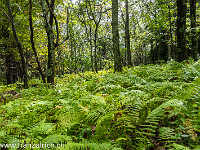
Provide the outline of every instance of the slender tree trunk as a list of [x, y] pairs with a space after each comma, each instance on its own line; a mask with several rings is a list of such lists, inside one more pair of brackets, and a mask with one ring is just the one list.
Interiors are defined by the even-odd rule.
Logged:
[[45, 7], [45, 1], [43, 0], [41, 0], [42, 11], [43, 13], [45, 28], [47, 34], [48, 44], [48, 56], [47, 73], [47, 82], [53, 84], [54, 84], [55, 67], [55, 47], [54, 38], [55, 40], [53, 30], [51, 24], [49, 23], [47, 14], [48, 12]]
[[69, 20], [70, 16], [69, 9], [67, 6], [67, 18], [66, 22], [67, 26], [67, 37], [69, 34]]
[[186, 0], [177, 0], [177, 58], [179, 62], [181, 62], [188, 59], [188, 52], [186, 46], [186, 21], [187, 5]]
[[125, 43], [127, 54], [127, 58], [128, 66], [132, 66], [131, 57], [130, 43], [130, 39], [129, 24], [129, 11], [128, 7], [129, 9], [128, 0], [126, 0], [126, 16], [125, 31]]
[[95, 72], [98, 73], [98, 69], [97, 58], [97, 36], [98, 26], [96, 26], [95, 31], [94, 46], [95, 44]]
[[6, 2], [9, 14], [9, 18], [12, 24], [12, 28], [13, 34], [17, 44], [18, 49], [20, 54], [22, 66], [22, 70], [24, 83], [24, 88], [28, 88], [28, 77], [26, 65], [25, 60], [24, 54], [21, 43], [20, 42], [18, 36], [16, 32], [16, 29], [14, 20], [11, 8], [10, 1], [11, 0], [6, 0]]
[[151, 51], [150, 49], [151, 53], [151, 56], [150, 54], [151, 61], [150, 62], [154, 64], [155, 62], [155, 56], [154, 52], [155, 54], [154, 49], [154, 45], [153, 47], [154, 43], [153, 45], [153, 40], [150, 40], [151, 46]]
[[73, 65], [74, 59], [73, 46], [73, 40], [71, 35], [70, 40], [70, 63], [71, 61], [70, 70], [70, 74], [72, 74], [74, 70], [74, 63]]
[[92, 38], [91, 40], [92, 36], [92, 29], [90, 24], [90, 34], [89, 32], [90, 38], [90, 49], [91, 63], [91, 67], [92, 71], [94, 71], [93, 60], [93, 53], [92, 42]]
[[31, 32], [30, 39], [32, 46], [33, 51], [36, 59], [36, 61], [38, 65], [38, 70], [42, 78], [44, 84], [45, 82], [46, 84], [46, 80], [41, 68], [41, 65], [39, 60], [38, 57], [35, 46], [34, 39], [33, 40], [34, 36], [33, 28], [32, 17], [32, 0], [29, 0], [30, 7], [29, 12], [29, 18], [30, 30]]
[[76, 48], [75, 39], [74, 39], [73, 43], [74, 57], [74, 72], [77, 73], [77, 52]]
[[[170, 61], [172, 58], [172, 54], [171, 45], [168, 41], [167, 43], [167, 47], [168, 51], [167, 56], [168, 54], [168, 59], [166, 60]], [[166, 33], [166, 40], [169, 41], [170, 41], [170, 34], [168, 33]]]
[[[92, 39], [92, 28], [90, 22], [89, 24], [89, 36], [88, 40], [89, 38], [90, 48], [90, 53], [91, 65], [91, 69], [94, 73], [94, 65], [93, 54]], [[88, 0], [90, 1], [86, 0], [86, 3], [87, 13], [90, 20], [91, 21], [90, 17], [90, 13], [88, 13], [89, 9], [90, 8], [91, 10], [91, 7], [90, 0]], [[88, 3], [90, 7], [89, 8], [88, 7]], [[87, 29], [86, 25], [85, 26]]]
[[114, 61], [114, 70], [117, 71], [122, 71], [122, 66], [120, 53], [119, 44], [119, 39], [118, 24], [118, 0], [112, 0], [112, 27], [113, 41], [113, 45]]
[[[103, 56], [102, 58], [102, 52], [99, 57], [99, 70], [102, 70], [102, 60]], [[99, 53], [101, 51], [99, 46], [98, 51]]]
[[98, 73], [98, 65], [97, 60], [98, 62], [97, 57], [97, 43], [98, 29], [100, 21], [101, 21], [102, 14], [101, 10], [102, 12], [102, 5], [100, 8], [100, 14], [99, 12], [100, 15], [98, 19], [96, 19], [95, 15], [96, 11], [95, 13], [95, 6], [94, 9], [94, 13], [92, 10], [91, 4], [90, 0], [87, 2], [89, 2], [90, 10], [93, 21], [94, 19], [95, 26], [94, 41], [95, 48], [94, 51], [95, 49], [94, 54], [94, 61], [95, 65], [94, 63], [95, 67], [95, 72]]
[[191, 28], [191, 32], [192, 36], [191, 34], [192, 46], [191, 55], [194, 60], [197, 60], [198, 44], [197, 36], [196, 25], [196, 0], [190, 0], [190, 12]]
[[168, 6], [169, 10], [169, 16], [170, 30], [168, 34], [167, 35], [167, 40], [169, 41], [168, 44], [168, 60], [169, 62], [172, 58], [172, 49], [173, 45], [172, 32], [172, 27], [171, 18], [171, 14], [170, 9], [171, 11], [170, 6]]

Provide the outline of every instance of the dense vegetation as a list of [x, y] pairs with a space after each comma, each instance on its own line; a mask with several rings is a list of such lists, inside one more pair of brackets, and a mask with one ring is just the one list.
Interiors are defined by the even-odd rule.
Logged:
[[0, 143], [37, 143], [41, 142], [45, 143], [63, 143], [66, 150], [79, 149], [103, 150], [138, 149], [175, 149], [179, 150], [188, 149], [200, 149], [200, 109], [200, 61], [183, 63], [179, 63], [171, 61], [166, 64], [137, 66], [133, 68], [123, 68], [122, 73], [114, 73], [113, 70], [103, 70], [98, 73], [88, 72], [76, 74], [66, 74], [60, 78], [56, 78], [55, 86], [43, 84], [37, 79], [30, 80], [29, 83], [32, 87], [25, 89], [21, 89], [21, 84], [17, 83], [10, 85], [0, 87], [0, 92], [2, 95], [0, 109]]
[[[0, 0], [0, 107], [0, 149], [35, 149], [34, 144], [50, 144], [50, 147], [38, 145], [42, 149], [62, 149], [106, 150], [114, 149], [139, 150], [190, 149], [200, 149], [200, 101], [200, 12], [199, 1], [195, 0], [72, 0]], [[59, 144], [52, 148], [52, 144]]]

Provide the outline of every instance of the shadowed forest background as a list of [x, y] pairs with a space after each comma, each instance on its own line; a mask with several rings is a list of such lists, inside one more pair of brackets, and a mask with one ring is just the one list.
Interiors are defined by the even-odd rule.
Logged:
[[0, 149], [10, 149], [9, 145], [1, 145], [1, 144], [26, 143], [65, 143], [65, 149], [103, 149], [181, 149], [199, 149], [200, 119], [200, 85], [200, 4], [199, 0], [110, 0], [78, 0], [74, 1], [62, 0], [1, 0], [0, 6], [0, 114]]

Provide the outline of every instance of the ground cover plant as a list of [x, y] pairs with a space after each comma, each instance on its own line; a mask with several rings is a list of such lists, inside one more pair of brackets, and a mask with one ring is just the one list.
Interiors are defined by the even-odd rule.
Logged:
[[[69, 74], [65, 75], [61, 78], [56, 78], [56, 84], [54, 88], [47, 84], [43, 84], [37, 79], [29, 81], [32, 87], [25, 89], [20, 88], [20, 83], [0, 87], [1, 98], [0, 105], [0, 141], [2, 149], [7, 149], [16, 149], [20, 147], [9, 148], [9, 144], [18, 143], [24, 146], [20, 149], [32, 149], [23, 145], [43, 143], [62, 144], [65, 146], [59, 148], [51, 147], [52, 149], [87, 150], [121, 150], [125, 149], [129, 150], [140, 149], [175, 149], [179, 150], [186, 149], [200, 149], [200, 139], [199, 137], [200, 131], [200, 62], [179, 63], [172, 61], [166, 64], [138, 66], [131, 68], [123, 68], [122, 73], [115, 73], [111, 70], [101, 71], [97, 74], [92, 72], [88, 72], [77, 74]], [[48, 149], [48, 147], [43, 147], [43, 149]]]

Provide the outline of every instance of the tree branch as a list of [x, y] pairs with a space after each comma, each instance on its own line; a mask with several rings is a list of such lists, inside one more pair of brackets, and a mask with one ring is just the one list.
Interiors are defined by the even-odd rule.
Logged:
[[69, 36], [65, 37], [62, 41], [63, 42], [58, 43], [56, 43], [55, 47], [57, 47], [63, 44], [64, 43], [65, 43], [66, 40], [68, 40]]
[[2, 9], [0, 7], [0, 9], [8, 19], [8, 20], [12, 22], [12, 20], [8, 14]]

